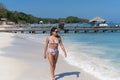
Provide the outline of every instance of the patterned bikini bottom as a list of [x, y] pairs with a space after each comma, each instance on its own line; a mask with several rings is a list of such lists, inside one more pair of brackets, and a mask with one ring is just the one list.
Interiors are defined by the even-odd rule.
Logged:
[[49, 53], [53, 55], [58, 54], [59, 53], [58, 49], [56, 49], [48, 48], [48, 53]]

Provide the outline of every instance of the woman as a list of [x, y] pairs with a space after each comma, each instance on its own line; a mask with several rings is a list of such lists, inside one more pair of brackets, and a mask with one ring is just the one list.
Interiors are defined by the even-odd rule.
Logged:
[[52, 80], [55, 80], [55, 70], [58, 57], [59, 53], [58, 48], [59, 44], [64, 53], [65, 57], [67, 57], [67, 54], [65, 50], [64, 46], [60, 37], [58, 34], [58, 28], [54, 27], [53, 27], [50, 32], [50, 37], [49, 35], [46, 39], [46, 42], [44, 50], [44, 58], [46, 59], [47, 56], [50, 64], [50, 66], [51, 76]]

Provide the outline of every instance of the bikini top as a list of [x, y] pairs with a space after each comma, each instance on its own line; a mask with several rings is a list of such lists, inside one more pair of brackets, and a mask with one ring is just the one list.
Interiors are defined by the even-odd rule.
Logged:
[[54, 40], [50, 39], [49, 42], [49, 44], [59, 44], [59, 41], [58, 40]]

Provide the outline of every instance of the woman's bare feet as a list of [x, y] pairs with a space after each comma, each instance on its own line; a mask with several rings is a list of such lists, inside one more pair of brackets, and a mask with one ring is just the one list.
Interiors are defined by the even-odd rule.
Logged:
[[54, 76], [50, 79], [55, 80], [55, 76]]

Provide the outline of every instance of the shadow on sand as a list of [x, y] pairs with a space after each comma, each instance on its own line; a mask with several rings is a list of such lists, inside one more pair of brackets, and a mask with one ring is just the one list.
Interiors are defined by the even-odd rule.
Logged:
[[56, 75], [56, 80], [57, 80], [66, 76], [70, 76], [75, 75], [77, 77], [79, 77], [80, 72], [64, 72], [66, 73], [61, 73]]

